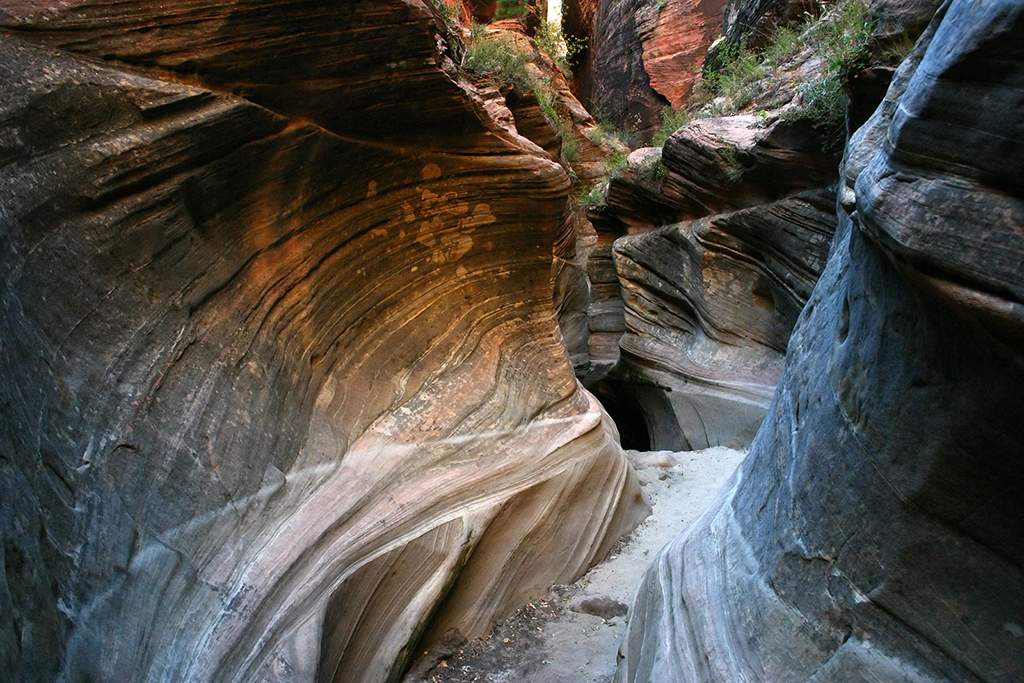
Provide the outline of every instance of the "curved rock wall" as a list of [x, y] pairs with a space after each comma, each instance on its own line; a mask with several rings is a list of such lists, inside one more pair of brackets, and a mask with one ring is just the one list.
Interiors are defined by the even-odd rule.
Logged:
[[714, 506], [658, 557], [636, 598], [620, 681], [1016, 681], [1024, 678], [1024, 534], [1024, 396], [1024, 293], [1020, 268], [1024, 214], [1022, 118], [1024, 6], [1017, 2], [957, 0], [941, 9], [927, 36], [897, 74], [886, 101], [850, 144], [839, 207], [840, 229], [826, 268], [792, 337], [786, 373], [749, 456]]
[[6, 3], [0, 14], [0, 83], [0, 241], [3, 288], [0, 298], [0, 517], [5, 571], [0, 577], [0, 662], [18, 680], [167, 680], [392, 681], [421, 639], [454, 627], [472, 638], [526, 598], [579, 575], [647, 512], [608, 420], [574, 379], [551, 306], [552, 251], [568, 186], [567, 175], [538, 146], [494, 123], [472, 88], [442, 71], [457, 44], [425, 3], [380, 0], [360, 3], [101, 3]]
[[[623, 354], [604, 353], [603, 357], [619, 363], [599, 387], [592, 376], [583, 379], [603, 397], [637, 403], [655, 448], [678, 449], [749, 444], [765, 413], [781, 373], [787, 339], [823, 266], [835, 225], [834, 186], [839, 161], [835, 126], [810, 118], [803, 104], [800, 84], [822, 76], [821, 46], [809, 28], [804, 47], [776, 68], [766, 70], [751, 91], [758, 93], [736, 115], [697, 119], [681, 127], [659, 148], [636, 150], [624, 171], [610, 180], [606, 205], [595, 222], [601, 232], [617, 240], [614, 252], [624, 306], [617, 301], [617, 328], [607, 323], [604, 338], [621, 343]], [[842, 89], [848, 93], [847, 126], [858, 126], [879, 105], [895, 67], [897, 47], [920, 34], [922, 17], [934, 13], [934, 0], [917, 0], [909, 3], [874, 2], [865, 53], [842, 78]], [[723, 99], [698, 112], [712, 113], [732, 106]], [[752, 11], [747, 3], [735, 3], [729, 11]], [[770, 21], [771, 7], [755, 3]], [[821, 21], [836, 21], [835, 12]]]
[[661, 150], [650, 148], [634, 151], [623, 174], [611, 180], [606, 204], [597, 222], [607, 234], [619, 226], [612, 253], [621, 297], [619, 333], [615, 341], [622, 350], [603, 387], [593, 386], [600, 396], [616, 394], [637, 404], [644, 415], [653, 448], [679, 450], [721, 445], [748, 446], [765, 415], [781, 373], [789, 336], [825, 262], [834, 229], [834, 183], [836, 156], [822, 151], [820, 136], [809, 122], [777, 119], [767, 123], [752, 114], [696, 120], [676, 131]]
[[[343, 8], [327, 7], [315, 0], [231, 0], [215, 3], [205, 0], [190, 0], [169, 5], [150, 1], [75, 0], [71, 2], [10, 2], [0, 9], [0, 26], [78, 54], [237, 95], [289, 117], [305, 118], [330, 131], [344, 136], [428, 147], [444, 136], [446, 149], [466, 151], [490, 146], [472, 108], [466, 104], [464, 92], [438, 68], [448, 66], [451, 53], [459, 50], [432, 2], [387, 2], [377, 0]], [[410, 102], [422, 102], [423, 125], [411, 126], [401, 117], [408, 113]]]
[[623, 380], [620, 390], [632, 392], [647, 416], [655, 448], [700, 449], [715, 445], [748, 446], [763, 419], [781, 373], [789, 335], [824, 264], [832, 234], [833, 193], [823, 190], [807, 192], [771, 204], [667, 226], [617, 240], [613, 249], [625, 307], [625, 333], [621, 339]]

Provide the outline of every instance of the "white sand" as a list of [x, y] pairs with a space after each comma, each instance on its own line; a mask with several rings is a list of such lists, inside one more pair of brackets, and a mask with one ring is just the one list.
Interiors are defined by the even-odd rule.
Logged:
[[605, 596], [629, 605], [647, 568], [662, 547], [702, 513], [745, 456], [745, 452], [719, 447], [700, 451], [675, 453], [627, 451], [653, 507], [652, 515], [599, 564], [574, 585], [557, 589], [547, 602], [538, 602], [523, 608], [518, 616], [496, 627], [491, 636], [460, 649], [423, 677], [407, 678], [406, 683], [437, 681], [477, 681], [491, 683], [610, 683], [614, 677], [619, 646], [625, 634], [627, 616], [608, 619], [572, 612], [567, 608], [573, 598], [586, 595]]

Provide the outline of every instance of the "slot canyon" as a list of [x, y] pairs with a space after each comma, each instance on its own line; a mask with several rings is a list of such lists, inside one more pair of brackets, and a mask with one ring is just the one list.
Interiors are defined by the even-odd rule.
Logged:
[[[0, 680], [67, 683], [120, 681], [394, 683], [457, 681], [595, 683], [1014, 683], [1024, 680], [1024, 3], [1017, 0], [418, 0], [0, 0]], [[636, 569], [620, 596], [597, 595], [592, 572], [627, 554]], [[591, 627], [604, 667], [545, 650]], [[480, 663], [504, 644], [519, 664]], [[661, 539], [650, 525], [670, 517], [676, 525]]]

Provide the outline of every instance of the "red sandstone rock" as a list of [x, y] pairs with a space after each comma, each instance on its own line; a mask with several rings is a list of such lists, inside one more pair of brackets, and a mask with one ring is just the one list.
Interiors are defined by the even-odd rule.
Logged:
[[653, 89], [665, 98], [672, 107], [679, 108], [685, 104], [702, 66], [705, 53], [720, 31], [726, 0], [669, 0], [660, 9], [653, 29], [643, 33], [641, 39], [643, 46], [643, 63]]
[[679, 107], [684, 103], [707, 50], [717, 35], [722, 22], [723, 0], [669, 0], [666, 4], [655, 0], [629, 0], [625, 2], [606, 2], [596, 3], [574, 3], [570, 16], [577, 32], [588, 21], [589, 48], [579, 80], [579, 93], [584, 102], [620, 127], [648, 134], [660, 124], [659, 114], [665, 105]]

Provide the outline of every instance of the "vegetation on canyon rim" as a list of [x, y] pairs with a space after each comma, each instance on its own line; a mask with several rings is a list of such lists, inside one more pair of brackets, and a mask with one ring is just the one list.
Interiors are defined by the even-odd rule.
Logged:
[[[867, 17], [867, 5], [861, 0], [839, 0], [827, 7], [822, 15], [779, 27], [759, 50], [740, 45], [720, 55], [720, 67], [703, 69], [688, 103], [680, 108], [665, 107], [660, 114], [661, 123], [651, 136], [651, 146], [661, 147], [676, 130], [693, 119], [735, 114], [762, 100], [776, 82], [794, 80], [799, 99], [783, 113], [789, 120], [808, 119], [821, 132], [824, 147], [836, 149], [845, 135], [846, 81], [852, 73], [872, 62], [899, 62], [912, 45], [901, 46], [897, 55], [872, 55], [868, 47], [874, 26]], [[549, 84], [531, 74], [528, 65], [534, 57], [512, 35], [473, 25], [469, 36], [463, 67], [466, 71], [492, 79], [500, 87], [514, 87], [523, 92], [533, 91], [545, 116], [562, 138], [562, 159], [574, 162], [579, 155], [571, 121], [556, 111]], [[571, 75], [571, 60], [585, 46], [566, 42], [559, 26], [542, 20], [532, 42], [551, 57], [564, 74]], [[626, 170], [626, 153], [612, 154], [605, 164], [605, 178], [581, 193], [579, 200], [583, 209], [598, 209], [603, 206], [610, 179]], [[589, 133], [594, 143], [611, 139], [635, 148], [640, 143], [605, 121]], [[530, 10], [525, 0], [505, 0], [499, 4], [497, 18], [526, 18]], [[668, 171], [657, 157], [651, 156], [636, 171], [654, 182], [664, 179]], [[817, 69], [799, 71], [794, 67], [817, 59]], [[767, 121], [767, 111], [760, 112]]]
[[455, 28], [458, 24], [458, 18], [459, 12], [454, 6], [450, 6], [443, 0], [433, 0], [433, 5], [450, 28]]
[[467, 45], [463, 68], [470, 73], [489, 77], [498, 87], [516, 87], [524, 90], [533, 89], [538, 86], [537, 79], [530, 74], [527, 65], [530, 60], [530, 55], [518, 45], [512, 35], [502, 32], [490, 34], [484, 26], [475, 23], [471, 29], [470, 36]]
[[[796, 79], [797, 106], [789, 107], [782, 113], [790, 120], [807, 119], [821, 132], [824, 148], [839, 149], [845, 136], [845, 115], [848, 99], [846, 84], [851, 74], [870, 64], [897, 65], [914, 46], [910, 39], [895, 42], [880, 54], [872, 54], [871, 41], [874, 24], [869, 20], [867, 4], [862, 0], [837, 0], [819, 17], [806, 16], [804, 20], [779, 27], [761, 49], [738, 46], [719, 53], [720, 67], [702, 69], [687, 105], [677, 108], [666, 106], [660, 114], [660, 125], [651, 137], [651, 145], [662, 147], [673, 133], [694, 119], [736, 114], [754, 104], [771, 90], [772, 86], [780, 81]], [[585, 204], [592, 209], [603, 205], [608, 184], [606, 180], [597, 184], [585, 196]], [[658, 164], [651, 162], [636, 170], [654, 180], [663, 179], [667, 171], [658, 159]], [[795, 65], [818, 59], [821, 65], [804, 75], [796, 75]], [[609, 178], [621, 172], [625, 163], [609, 166]], [[761, 120], [768, 121], [768, 112], [763, 109], [756, 114]]]
[[498, 0], [495, 16], [496, 20], [509, 19], [525, 19], [528, 15], [530, 10], [528, 0]]
[[808, 16], [804, 21], [779, 27], [762, 50], [746, 49], [741, 45], [720, 56], [722, 66], [715, 70], [705, 69], [691, 99], [691, 113], [697, 116], [712, 116], [733, 114], [747, 107], [766, 91], [773, 80], [793, 77], [780, 71], [801, 53], [809, 53], [807, 58], [820, 60], [821, 66], [810, 75], [797, 77], [797, 89], [800, 94], [800, 105], [789, 111], [787, 116], [792, 119], [810, 119], [826, 138], [826, 143], [833, 146], [843, 137], [845, 112], [847, 103], [846, 82], [850, 74], [866, 65], [872, 60], [899, 63], [913, 44], [904, 44], [901, 54], [875, 56], [870, 54], [869, 45], [874, 25], [868, 18], [867, 4], [860, 0], [841, 0], [831, 5], [818, 19]]
[[[540, 11], [538, 7], [530, 8], [526, 0], [504, 0], [499, 2], [495, 20], [508, 19], [517, 19], [524, 21], [530, 16], [531, 12], [535, 14], [536, 27], [531, 36], [534, 43], [540, 50], [544, 51], [567, 77], [571, 77], [573, 61], [582, 53], [586, 46], [586, 40], [569, 36], [564, 33], [560, 22], [549, 21]], [[474, 38], [479, 38], [481, 33], [471, 37], [471, 42], [479, 42]], [[478, 60], [478, 64], [486, 64], [486, 60]], [[473, 67], [467, 65], [467, 70], [474, 71]], [[443, 6], [443, 0], [434, 0]]]
[[[527, 66], [535, 57], [508, 32], [500, 31], [489, 31], [482, 25], [474, 24], [470, 30], [463, 67], [468, 72], [488, 78], [499, 87], [515, 88], [521, 92], [532, 92], [546, 118], [561, 138], [561, 157], [568, 162], [575, 161], [578, 156], [578, 147], [570, 118], [557, 111], [550, 84], [546, 78], [535, 76]], [[565, 46], [560, 27], [544, 20], [534, 40], [536, 45], [551, 57], [556, 66], [565, 73], [571, 73], [566, 59], [572, 54]]]
[[[490, 81], [500, 89], [514, 89], [521, 93], [532, 93], [545, 117], [560, 138], [560, 155], [574, 181], [574, 203], [584, 209], [591, 208], [599, 195], [602, 199], [607, 187], [607, 178], [620, 173], [626, 168], [627, 153], [620, 151], [612, 153], [604, 163], [606, 180], [585, 190], [577, 185], [575, 174], [568, 164], [579, 159], [579, 143], [570, 115], [558, 109], [550, 80], [528, 66], [539, 57], [537, 50], [542, 51], [567, 78], [572, 79], [571, 62], [585, 49], [586, 41], [565, 36], [560, 23], [540, 19], [531, 41], [534, 48], [510, 31], [488, 29], [482, 24], [473, 24], [465, 41], [465, 55], [461, 66], [467, 72]], [[616, 149], [637, 147], [639, 142], [603, 119], [597, 112], [598, 125], [588, 130], [587, 135], [592, 143], [599, 146], [605, 143]], [[508, 18], [525, 19], [529, 12], [527, 3], [511, 1], [499, 3], [497, 19]]]

